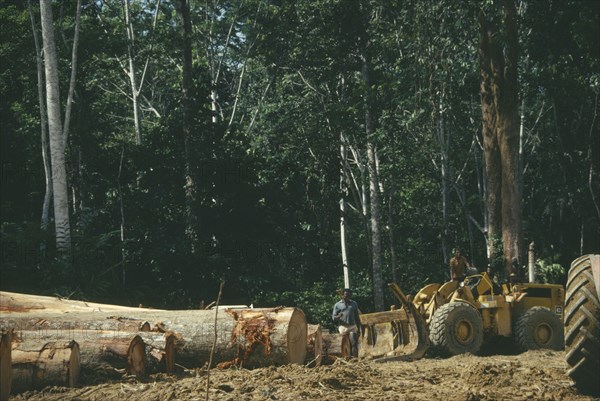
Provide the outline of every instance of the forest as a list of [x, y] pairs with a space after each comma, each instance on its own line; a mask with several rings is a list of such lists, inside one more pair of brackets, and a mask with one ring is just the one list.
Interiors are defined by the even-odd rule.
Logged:
[[222, 303], [262, 306], [292, 305], [302, 308], [310, 321], [327, 322], [339, 290], [349, 286], [363, 311], [383, 310], [392, 298], [384, 284], [395, 280], [409, 294], [429, 283], [449, 280], [448, 262], [456, 246], [480, 271], [488, 266], [503, 274], [514, 260], [524, 268], [529, 244], [534, 243], [539, 281], [564, 284], [569, 263], [581, 254], [598, 252], [600, 241], [599, 123], [600, 65], [600, 2], [571, 0], [293, 0], [0, 0], [1, 244], [0, 289], [122, 304], [194, 309], [213, 301], [224, 281]]

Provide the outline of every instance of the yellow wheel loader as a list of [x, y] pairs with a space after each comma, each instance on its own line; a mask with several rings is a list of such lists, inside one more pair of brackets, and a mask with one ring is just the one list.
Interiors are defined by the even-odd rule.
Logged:
[[431, 347], [440, 354], [448, 356], [464, 353], [477, 353], [485, 339], [497, 336], [513, 337], [522, 350], [545, 348], [559, 350], [564, 348], [563, 316], [565, 293], [562, 285], [528, 283], [497, 286], [486, 273], [470, 275], [462, 282], [453, 281], [442, 284], [431, 284], [424, 287], [411, 299], [405, 296], [396, 283], [388, 284], [401, 305], [401, 309], [361, 315], [361, 320], [364, 330], [360, 346], [359, 356], [380, 359], [419, 359]]

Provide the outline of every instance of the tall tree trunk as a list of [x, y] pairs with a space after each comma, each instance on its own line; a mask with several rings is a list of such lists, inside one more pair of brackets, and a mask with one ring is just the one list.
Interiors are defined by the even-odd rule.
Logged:
[[482, 116], [483, 123], [482, 127], [485, 182], [484, 189], [487, 208], [487, 254], [489, 260], [493, 259], [496, 254], [495, 246], [496, 240], [500, 237], [502, 228], [501, 196], [501, 165], [499, 147], [495, 130], [497, 114], [492, 89], [492, 74], [491, 69], [492, 47], [491, 38], [493, 34], [484, 16], [481, 12], [478, 19], [479, 25], [479, 46], [478, 50], [480, 66], [480, 89]]
[[517, 70], [518, 56], [518, 43], [517, 20], [515, 2], [511, 0], [504, 0], [504, 25], [506, 37], [505, 50], [505, 67], [503, 73], [504, 84], [499, 97], [500, 111], [497, 121], [497, 131], [502, 163], [502, 226], [505, 266], [505, 270], [509, 269], [514, 258], [521, 264], [523, 260], [521, 249], [522, 245], [522, 221], [519, 158], [519, 127]]
[[[488, 188], [489, 239], [497, 237], [497, 223], [501, 224], [504, 266], [506, 272], [509, 272], [514, 259], [521, 263], [522, 221], [519, 158], [519, 126], [517, 77], [518, 41], [515, 3], [511, 0], [503, 0], [504, 16], [503, 22], [504, 30], [502, 39], [498, 40], [499, 32], [486, 17], [482, 10], [479, 14], [480, 41], [479, 46], [482, 112], [484, 124], [483, 128]], [[495, 220], [498, 206], [500, 210], [501, 219]]]
[[67, 179], [65, 159], [65, 143], [62, 126], [59, 93], [58, 67], [54, 34], [51, 0], [41, 0], [40, 5], [44, 54], [46, 83], [47, 109], [51, 159], [56, 241], [57, 251], [61, 254], [69, 254], [71, 247], [71, 242], [69, 216]]
[[[380, 224], [381, 220], [379, 188], [379, 179], [377, 173], [375, 155], [375, 149], [371, 139], [369, 139], [367, 145], [367, 151], [370, 193], [371, 229], [372, 260], [373, 278], [374, 302], [376, 311], [383, 311], [384, 307], [382, 264], [382, 249]], [[371, 137], [374, 131], [371, 114], [369, 110], [368, 101], [367, 103], [365, 115], [367, 137]], [[365, 73], [365, 77], [368, 77], [368, 67], [363, 70]]]
[[375, 132], [373, 114], [372, 116], [373, 103], [373, 99], [371, 75], [371, 62], [369, 44], [368, 29], [370, 13], [365, 3], [360, 5], [364, 20], [361, 42], [362, 79], [364, 87], [365, 131], [367, 142], [367, 168], [369, 177], [370, 213], [371, 242], [372, 260], [374, 305], [376, 311], [383, 311], [384, 307], [383, 282], [382, 269], [382, 250], [380, 224], [381, 220], [379, 184], [379, 180], [377, 172], [377, 164], [375, 152], [374, 136]]
[[[37, 77], [38, 85], [38, 98], [40, 114], [41, 136], [41, 149], [45, 180], [45, 191], [41, 216], [41, 227], [44, 232], [48, 228], [49, 220], [49, 215], [51, 199], [53, 195], [52, 188], [52, 177], [50, 159], [48, 152], [48, 126], [44, 88], [44, 68], [42, 58], [42, 51], [40, 47], [39, 38], [32, 8], [31, 0], [29, 0], [28, 5], [29, 13], [31, 22], [36, 54]], [[43, 238], [39, 247], [43, 258], [45, 252], [46, 244]]]
[[192, 29], [189, 4], [188, 0], [179, 0], [177, 4], [177, 10], [180, 14], [182, 29], [182, 37], [183, 41], [182, 46], [183, 55], [182, 86], [183, 118], [182, 125], [184, 145], [185, 175], [185, 207], [186, 225], [185, 232], [188, 239], [192, 255], [196, 252], [198, 245], [198, 220], [196, 212], [197, 193], [197, 189], [194, 171], [192, 161], [195, 154], [193, 150], [192, 126], [193, 124], [193, 90], [192, 49]]
[[445, 128], [444, 107], [444, 95], [445, 87], [442, 83], [440, 99], [438, 105], [433, 105], [434, 115], [437, 115], [437, 119], [434, 117], [434, 122], [440, 153], [441, 185], [442, 207], [442, 234], [441, 242], [443, 258], [445, 264], [449, 263], [448, 230], [449, 221], [448, 215], [450, 188], [449, 186], [451, 178], [448, 150], [449, 152], [449, 134]]

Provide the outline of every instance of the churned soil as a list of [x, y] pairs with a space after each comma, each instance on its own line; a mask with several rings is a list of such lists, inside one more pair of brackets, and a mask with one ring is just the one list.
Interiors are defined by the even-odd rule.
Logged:
[[[563, 351], [530, 351], [516, 355], [501, 355], [479, 356], [467, 354], [444, 359], [429, 357], [411, 362], [338, 361], [332, 365], [312, 368], [296, 365], [263, 368], [251, 370], [234, 368], [224, 370], [214, 369], [210, 371], [209, 400], [320, 400], [405, 400], [409, 401], [426, 400], [468, 401], [491, 400], [589, 400], [594, 398], [578, 393], [565, 373], [567, 368]], [[85, 401], [109, 401], [120, 400], [145, 401], [206, 400], [207, 372], [200, 369], [175, 375], [157, 374], [142, 381], [126, 377], [122, 381], [93, 384], [94, 377], [84, 377], [79, 388], [48, 387], [40, 391], [32, 391], [12, 396], [11, 401]]]

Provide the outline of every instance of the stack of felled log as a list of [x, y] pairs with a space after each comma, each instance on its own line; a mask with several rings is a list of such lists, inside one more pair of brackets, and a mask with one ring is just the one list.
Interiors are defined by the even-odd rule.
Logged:
[[0, 346], [0, 401], [7, 399], [12, 387], [12, 393], [52, 385], [74, 386], [81, 372], [86, 375], [118, 378], [128, 374], [142, 377], [150, 373], [173, 371], [176, 367], [193, 369], [206, 366], [213, 352], [213, 365], [223, 369], [232, 366], [252, 368], [274, 365], [310, 363], [314, 366], [320, 364], [323, 351], [320, 326], [311, 327], [310, 337], [304, 313], [299, 308], [287, 307], [252, 309], [246, 308], [221, 308], [217, 310], [163, 310], [90, 303], [57, 298], [4, 292], [0, 292], [0, 330], [2, 334]]

